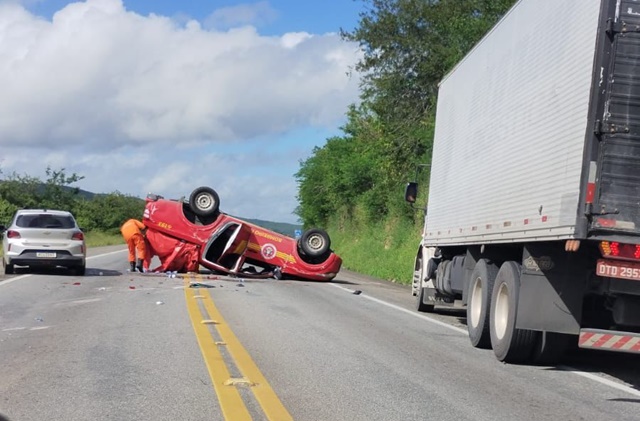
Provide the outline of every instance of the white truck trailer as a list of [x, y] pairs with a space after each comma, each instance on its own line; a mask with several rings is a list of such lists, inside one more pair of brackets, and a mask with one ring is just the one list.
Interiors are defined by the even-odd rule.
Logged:
[[[491, 347], [499, 361], [549, 363], [558, 359], [573, 341], [584, 348], [640, 353], [640, 0], [520, 0], [441, 82], [437, 101], [436, 124], [424, 229], [415, 264], [413, 288], [418, 310], [428, 312], [459, 299], [466, 306], [468, 331], [473, 347]], [[416, 201], [417, 183], [407, 185], [407, 201]]]

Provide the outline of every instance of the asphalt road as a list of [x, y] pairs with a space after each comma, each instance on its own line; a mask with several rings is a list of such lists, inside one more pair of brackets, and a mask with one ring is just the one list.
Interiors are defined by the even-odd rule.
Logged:
[[[220, 374], [216, 364], [228, 364], [231, 378], [251, 377], [247, 383], [217, 387], [238, 390], [252, 419], [277, 419], [266, 414], [264, 401], [281, 402], [290, 417], [279, 418], [312, 421], [485, 420], [637, 420], [640, 407], [640, 358], [632, 355], [579, 351], [557, 368], [499, 364], [490, 350], [473, 350], [466, 335], [463, 310], [449, 310], [433, 316], [415, 313], [408, 288], [343, 271], [333, 283], [270, 280], [196, 279], [213, 288], [185, 289], [185, 279], [127, 274], [126, 253], [119, 248], [92, 249], [86, 277], [76, 277], [63, 273], [23, 273], [0, 277], [0, 412], [12, 421], [55, 420], [223, 420], [224, 399], [212, 383], [212, 372]], [[260, 372], [247, 377], [240, 367], [243, 359], [231, 345], [236, 338]], [[197, 333], [202, 320], [193, 317], [193, 308], [203, 311], [208, 304], [209, 310], [211, 340]], [[277, 397], [260, 400], [254, 390], [268, 385]], [[222, 349], [219, 357], [206, 352], [208, 348]], [[189, 307], [194, 298], [204, 303]]]

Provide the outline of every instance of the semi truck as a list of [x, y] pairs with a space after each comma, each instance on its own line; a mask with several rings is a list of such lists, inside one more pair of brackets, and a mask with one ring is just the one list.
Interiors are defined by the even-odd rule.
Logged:
[[491, 348], [500, 362], [554, 364], [571, 346], [640, 354], [640, 0], [519, 0], [439, 84], [428, 188], [419, 188], [417, 180], [406, 184], [405, 199], [413, 204], [418, 194], [427, 193], [423, 233], [415, 260], [412, 289], [418, 311], [433, 312], [440, 306], [465, 305], [469, 338], [474, 347]]

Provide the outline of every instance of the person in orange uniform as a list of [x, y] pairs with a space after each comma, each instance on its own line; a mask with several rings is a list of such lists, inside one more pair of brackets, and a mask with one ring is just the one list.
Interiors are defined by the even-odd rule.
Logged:
[[[142, 231], [146, 228], [141, 221], [134, 219], [130, 219], [122, 225], [121, 230], [122, 235], [128, 245], [129, 255], [129, 261], [132, 272], [138, 271], [143, 273], [143, 262], [145, 258], [146, 249], [144, 236], [143, 236]], [[136, 263], [136, 251], [137, 253], [137, 266]]]

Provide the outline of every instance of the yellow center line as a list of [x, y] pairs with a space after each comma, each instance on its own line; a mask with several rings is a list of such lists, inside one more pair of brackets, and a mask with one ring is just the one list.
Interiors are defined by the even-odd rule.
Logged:
[[198, 294], [195, 290], [186, 286], [185, 289], [185, 297], [187, 302], [187, 306], [197, 339], [216, 392], [223, 415], [226, 420], [250, 421], [252, 419], [237, 389], [234, 387], [225, 386], [225, 382], [229, 381], [230, 375], [223, 357], [213, 339], [206, 324], [201, 324], [202, 316], [199, 306], [199, 299], [194, 297]]
[[215, 326], [223, 342], [226, 343], [227, 349], [235, 362], [237, 367], [242, 374], [253, 385], [251, 389], [256, 399], [262, 408], [268, 420], [272, 420], [285, 421], [293, 419], [253, 360], [232, 331], [214, 304], [208, 290], [201, 293], [206, 297], [203, 301], [204, 306], [210, 318], [219, 322]]

